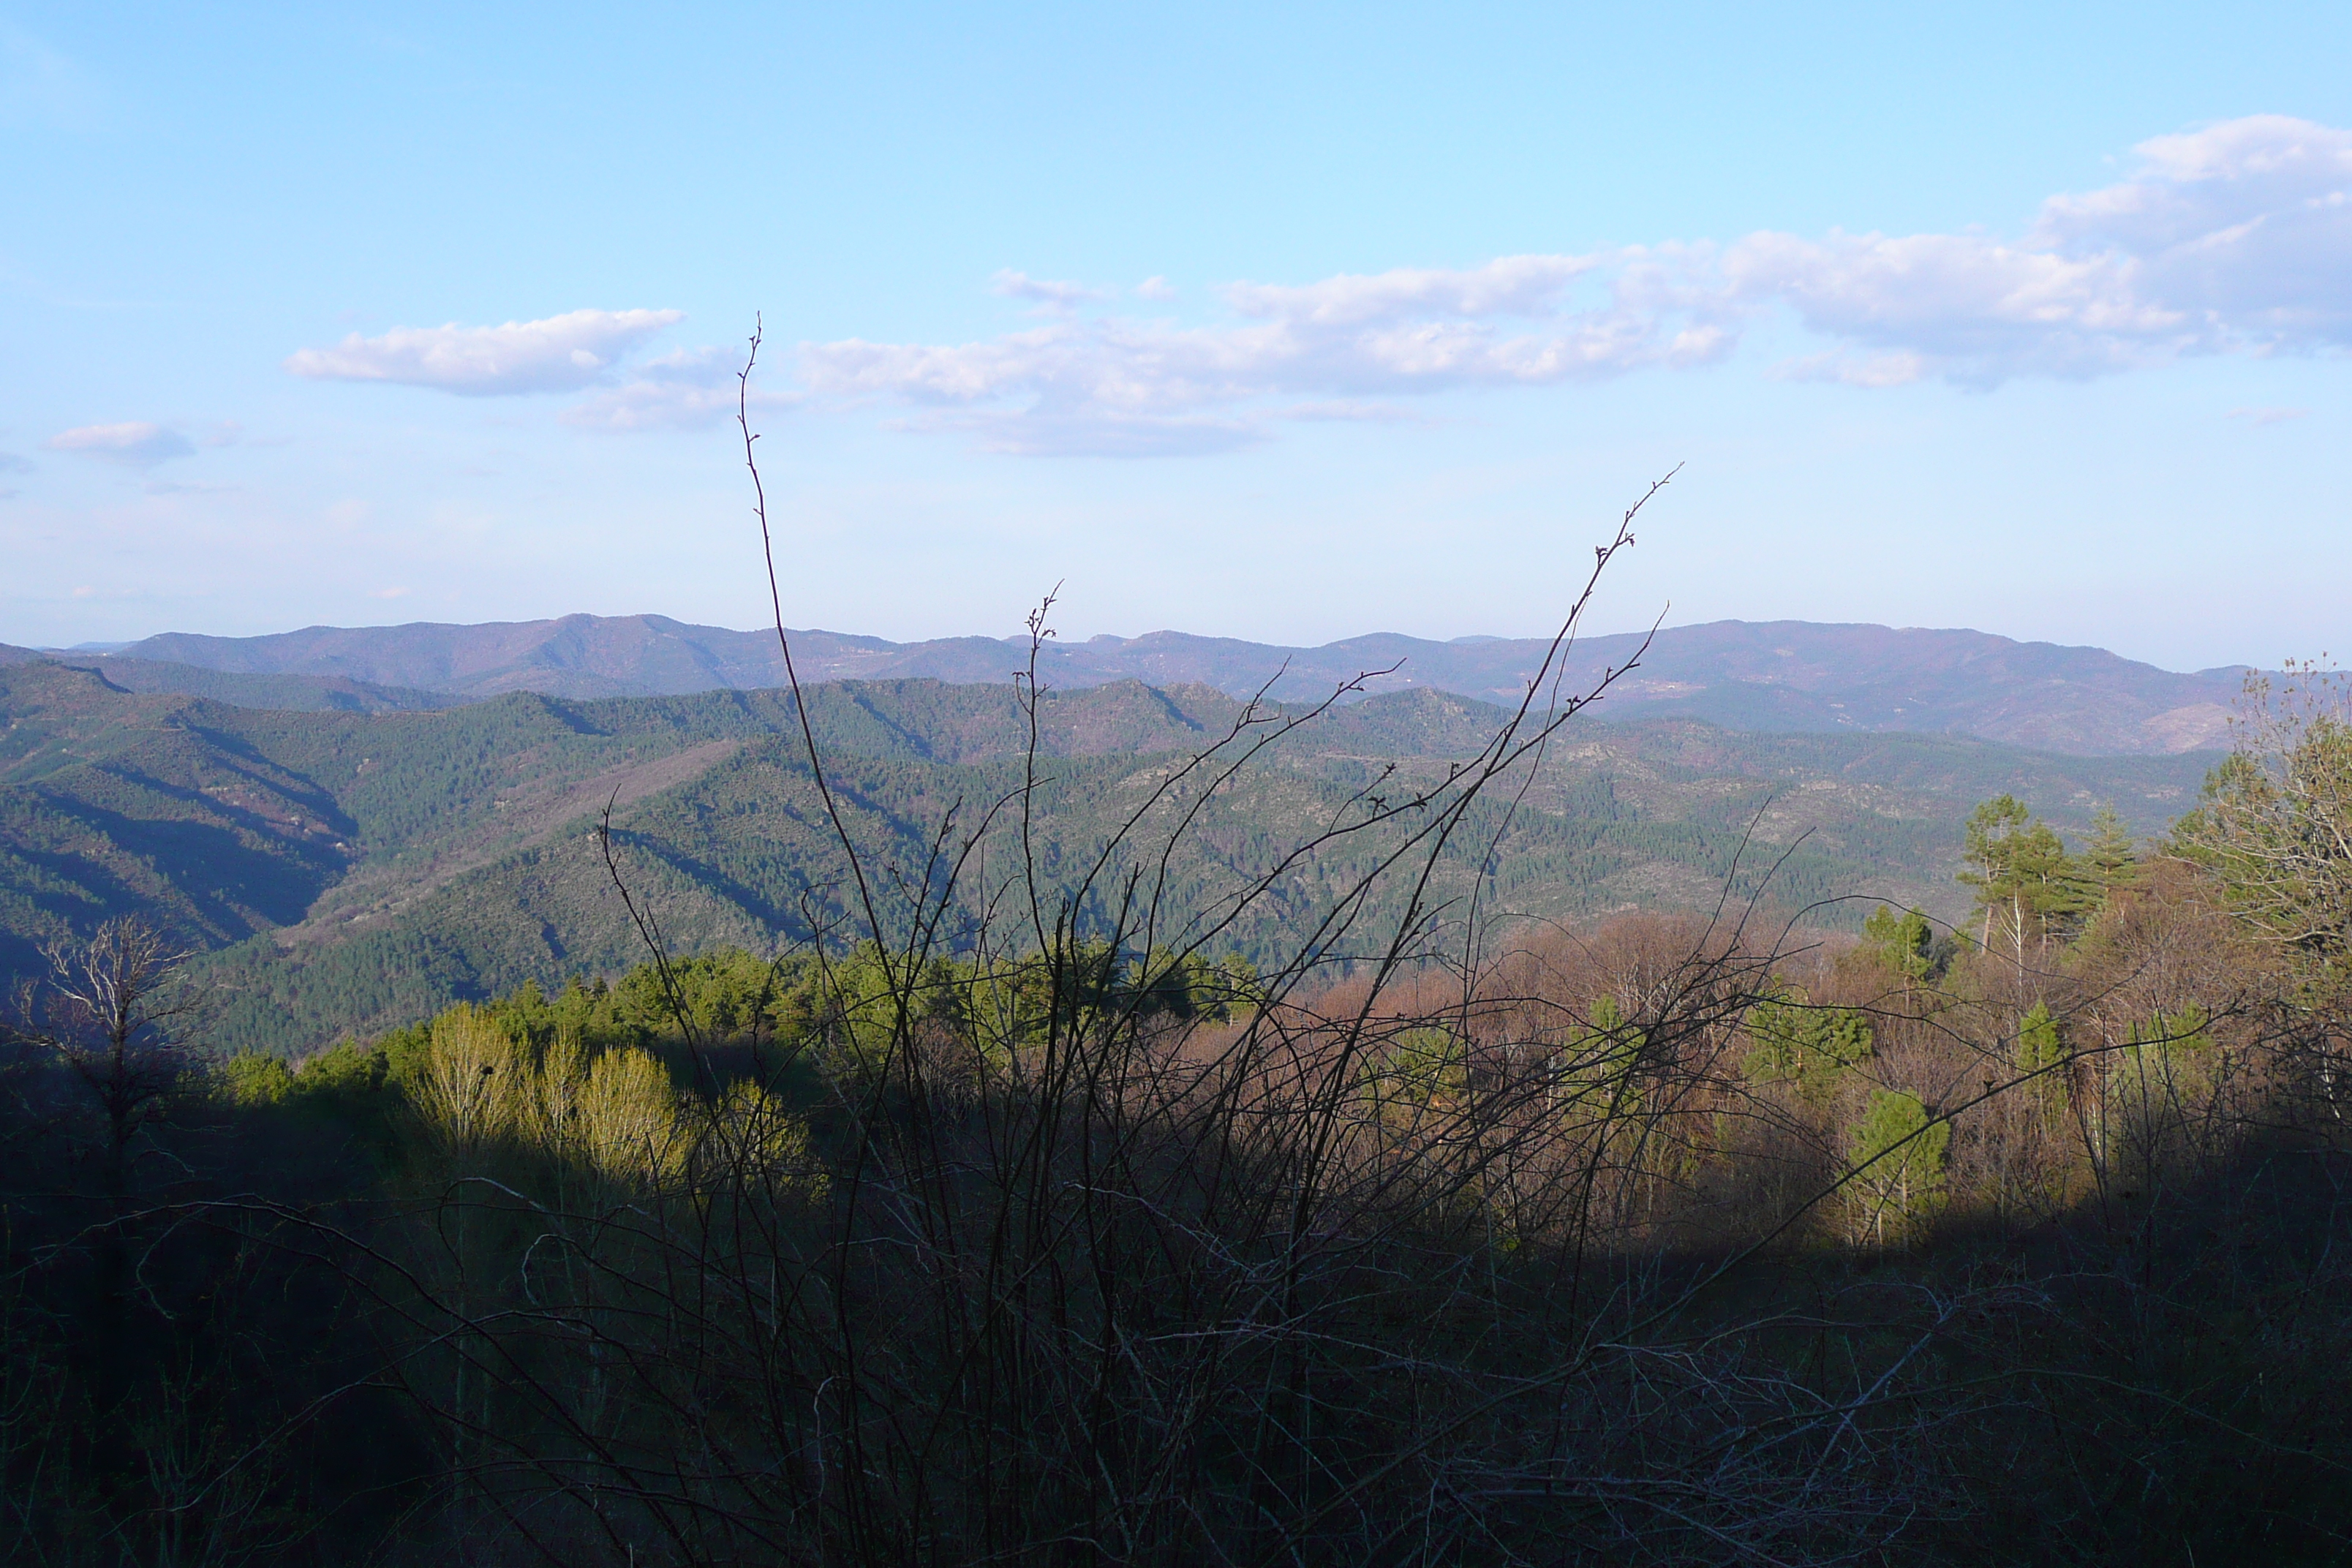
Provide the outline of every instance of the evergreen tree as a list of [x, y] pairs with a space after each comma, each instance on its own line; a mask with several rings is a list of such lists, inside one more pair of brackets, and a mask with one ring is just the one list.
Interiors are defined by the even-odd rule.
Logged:
[[1930, 1117], [1920, 1098], [1906, 1090], [1874, 1090], [1849, 1143], [1848, 1159], [1853, 1173], [1848, 1188], [1850, 1212], [1856, 1224], [1856, 1237], [1878, 1243], [1906, 1240], [1942, 1207], [1951, 1124]]
[[2108, 805], [2102, 805], [2094, 817], [2090, 838], [2080, 857], [2082, 874], [2102, 901], [2135, 879], [2138, 868], [2135, 842], [2121, 816]]
[[2060, 1023], [2044, 1003], [2038, 1000], [2019, 1023], [2014, 1065], [2021, 1072], [2042, 1074], [2033, 1086], [2034, 1098], [2042, 1109], [2046, 1121], [2054, 1126], [2063, 1117], [2067, 1103], [2067, 1079], [2060, 1066], [2068, 1058]]
[[1828, 1102], [1841, 1074], [1872, 1058], [1874, 1041], [1866, 1017], [1859, 1010], [1811, 1005], [1801, 991], [1791, 989], [1784, 998], [1760, 1003], [1747, 1015], [1746, 1026], [1754, 1046], [1744, 1065], [1750, 1079], [1791, 1083], [1805, 1099], [1818, 1105]]
[[2021, 967], [2029, 939], [2045, 946], [2052, 938], [2066, 936], [2095, 902], [2081, 870], [2056, 833], [2011, 795], [2003, 795], [1979, 805], [1967, 822], [1962, 883], [1975, 889], [1983, 917], [1983, 946], [1990, 952], [1997, 922]]
[[1934, 970], [1934, 932], [1926, 913], [1915, 908], [1900, 914], [1882, 903], [1864, 920], [1862, 946], [1884, 965], [1898, 973], [1907, 985], [1928, 978]]

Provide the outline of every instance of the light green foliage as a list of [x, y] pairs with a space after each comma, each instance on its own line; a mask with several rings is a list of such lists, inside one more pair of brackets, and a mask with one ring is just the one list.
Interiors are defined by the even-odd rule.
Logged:
[[2066, 1058], [2059, 1021], [2042, 1002], [2037, 1001], [2020, 1022], [2017, 1042], [2017, 1067], [2021, 1071], [2038, 1072], [2055, 1067]]
[[2096, 888], [2104, 900], [2136, 881], [2140, 870], [2135, 842], [2126, 824], [2111, 805], [2102, 804], [2093, 819], [2091, 835], [2080, 857], [2082, 873], [2086, 881]]
[[1855, 1239], [1879, 1244], [1909, 1241], [1943, 1207], [1951, 1124], [1930, 1117], [1922, 1100], [1906, 1090], [1874, 1090], [1861, 1121], [1853, 1128], [1846, 1154], [1852, 1175], [1845, 1188], [1848, 1215]]
[[379, 1090], [386, 1079], [389, 1066], [388, 1052], [363, 1048], [347, 1040], [297, 1065], [295, 1083], [299, 1092], [307, 1097], [332, 1097], [356, 1100], [365, 1099]]
[[373, 1054], [381, 1058], [384, 1079], [404, 1092], [413, 1089], [430, 1052], [432, 1026], [430, 1021], [396, 1027], [376, 1038]]
[[2028, 946], [2070, 937], [2099, 898], [2056, 834], [2012, 795], [2003, 795], [1980, 804], [1967, 819], [1962, 883], [1974, 889], [1984, 921], [1982, 942], [1987, 950], [2004, 949], [2021, 960]]
[[2069, 1058], [2060, 1021], [2041, 1000], [2019, 1022], [2014, 1064], [2021, 1073], [2039, 1074], [2029, 1089], [2048, 1128], [2054, 1130], [2063, 1119], [2068, 1106], [2068, 1079], [2063, 1065]]
[[830, 1178], [813, 1153], [806, 1124], [777, 1098], [752, 1083], [740, 1081], [726, 1089], [703, 1131], [699, 1152], [734, 1171], [754, 1173], [770, 1193], [804, 1202], [821, 1199], [830, 1188]]
[[983, 966], [935, 957], [921, 963], [913, 975], [903, 973], [908, 959], [886, 952], [869, 942], [810, 976], [803, 1001], [792, 1011], [807, 1018], [810, 1036], [830, 1065], [868, 1072], [883, 1070], [899, 1047], [919, 1033], [936, 1037], [969, 1027], [985, 1059], [1001, 1067], [1022, 1043], [1043, 1028], [1046, 1005], [1034, 974], [1017, 963]]
[[551, 1142], [574, 1144], [592, 1164], [610, 1174], [659, 1175], [674, 1171], [682, 1153], [676, 1098], [666, 1068], [647, 1052], [625, 1047], [606, 1050], [585, 1061], [577, 1048], [551, 1050], [541, 1077], [541, 1103], [564, 1119], [559, 1121], [551, 1114], [543, 1134]]
[[280, 1104], [294, 1091], [294, 1076], [282, 1059], [246, 1051], [231, 1058], [219, 1068], [222, 1090], [232, 1102], [245, 1107]]
[[2209, 1124], [2217, 1095], [2225, 1091], [2226, 1069], [2210, 1031], [2210, 1017], [2194, 1003], [2171, 1013], [2160, 1013], [2130, 1027], [2126, 1047], [2105, 1060], [2102, 1140], [2111, 1163], [2143, 1192], [2160, 1183], [2167, 1173], [2194, 1163], [2202, 1131]]
[[1817, 1104], [1827, 1102], [1843, 1075], [1872, 1057], [1874, 1044], [1867, 1018], [1859, 1010], [1812, 1005], [1793, 987], [1780, 999], [1759, 1003], [1747, 1014], [1746, 1029], [1753, 1046], [1744, 1064], [1748, 1077], [1758, 1081], [1792, 1083], [1805, 1099]]
[[686, 1155], [677, 1096], [660, 1062], [646, 1051], [619, 1046], [591, 1053], [567, 1032], [537, 1052], [501, 1022], [497, 1009], [461, 1004], [438, 1016], [411, 1092], [421, 1119], [444, 1154], [461, 1161], [475, 1160], [494, 1148], [540, 1151], [612, 1175], [649, 1179], [675, 1173]]
[[434, 1020], [429, 1045], [408, 1088], [424, 1122], [446, 1152], [455, 1156], [469, 1155], [518, 1131], [529, 1113], [528, 1058], [523, 1048], [488, 1009], [460, 1003]]
[[2179, 1100], [2197, 1095], [2204, 1089], [2213, 1048], [2209, 1016], [2202, 1008], [2191, 1003], [2175, 1013], [2161, 1013], [2129, 1026], [2126, 1047], [2115, 1058], [2113, 1075], [2128, 1099]]
[[1911, 984], [1925, 980], [1934, 973], [1934, 931], [1926, 913], [1914, 908], [1899, 914], [1882, 903], [1864, 920], [1862, 948], [1884, 966]]
[[1362, 1090], [1373, 1119], [1400, 1132], [1418, 1131], [1465, 1108], [1469, 1089], [1467, 1045], [1449, 1029], [1431, 1025], [1403, 1028], [1368, 1054], [1361, 1067]]
[[1559, 1089], [1579, 1116], [1596, 1112], [1608, 1117], [1630, 1116], [1640, 1110], [1640, 1091], [1635, 1081], [1645, 1039], [1643, 1029], [1627, 1018], [1615, 995], [1605, 994], [1592, 1001], [1586, 1024], [1573, 1032], [1564, 1060], [1565, 1070]]
[[2184, 1061], [2196, 1059], [2212, 1046], [2210, 1018], [2203, 1008], [2192, 1003], [2173, 1013], [2158, 1013], [2151, 1020], [2131, 1026], [2128, 1037], [2133, 1047], [2160, 1050]]

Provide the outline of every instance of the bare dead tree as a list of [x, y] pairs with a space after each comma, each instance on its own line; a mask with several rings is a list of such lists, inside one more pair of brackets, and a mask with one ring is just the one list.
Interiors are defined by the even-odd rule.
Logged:
[[41, 948], [48, 973], [20, 982], [5, 1029], [17, 1042], [49, 1055], [81, 1086], [101, 1122], [100, 1143], [105, 1192], [116, 1201], [127, 1194], [137, 1141], [188, 1074], [190, 1034], [198, 1014], [200, 994], [182, 983], [180, 972], [190, 954], [139, 916], [109, 919], [86, 941], [58, 939]]

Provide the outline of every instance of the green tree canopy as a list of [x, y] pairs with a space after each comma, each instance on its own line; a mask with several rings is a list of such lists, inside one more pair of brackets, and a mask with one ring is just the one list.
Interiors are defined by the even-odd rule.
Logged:
[[1864, 919], [1862, 948], [1908, 983], [1927, 979], [1934, 971], [1934, 931], [1928, 917], [1916, 908], [1899, 913], [1882, 903]]
[[1906, 1090], [1875, 1089], [1849, 1142], [1848, 1162], [1853, 1173], [1847, 1190], [1856, 1237], [1879, 1243], [1907, 1240], [1942, 1208], [1951, 1124], [1931, 1117], [1921, 1099]]
[[2005, 794], [1979, 805], [1967, 822], [1963, 868], [1958, 879], [1975, 889], [1983, 919], [1983, 946], [1992, 951], [1997, 929], [2011, 952], [2021, 962], [2029, 942], [2042, 945], [2069, 935], [2099, 900], [2081, 867], [2070, 857], [2058, 835], [2013, 796]]

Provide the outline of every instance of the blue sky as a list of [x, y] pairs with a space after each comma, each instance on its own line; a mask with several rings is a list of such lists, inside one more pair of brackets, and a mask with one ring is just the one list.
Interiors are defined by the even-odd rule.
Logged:
[[1949, 626], [2106, 647], [2177, 668], [2342, 651], [2352, 568], [2352, 9], [2337, 6], [1564, 7], [1388, 7], [1349, 6], [656, 8], [0, 6], [0, 641], [60, 645], [180, 629], [245, 635], [305, 626], [647, 611], [743, 626], [765, 612], [731, 413], [731, 370], [757, 311], [768, 329], [755, 405], [793, 622], [901, 637], [1015, 631], [1034, 597], [1059, 581], [1063, 636], [1181, 629], [1304, 643], [1384, 628], [1433, 637], [1549, 630], [1612, 512], [1676, 462], [1685, 465], [1602, 597], [1596, 626], [1776, 616]]

